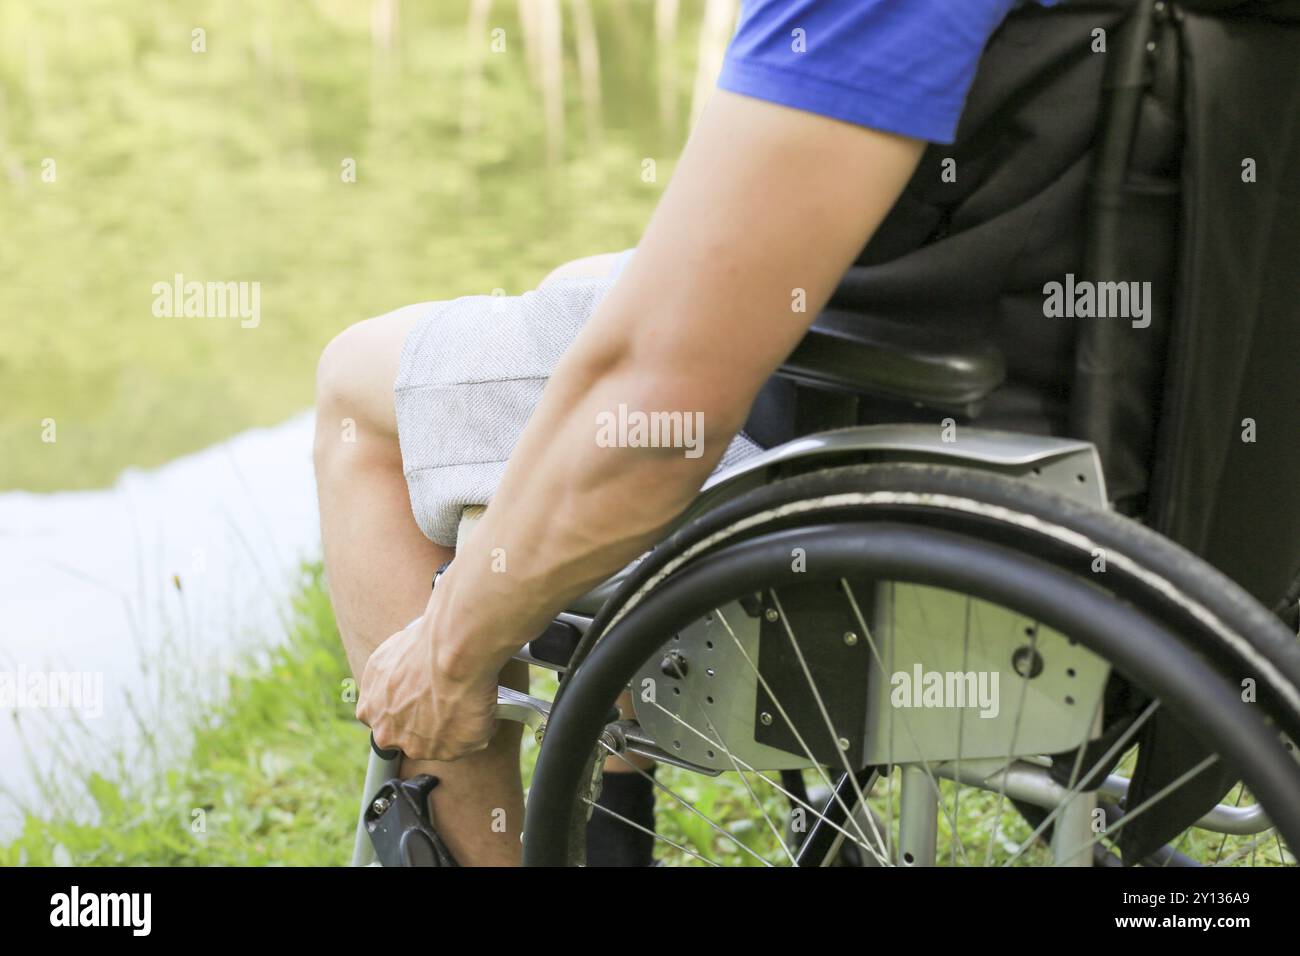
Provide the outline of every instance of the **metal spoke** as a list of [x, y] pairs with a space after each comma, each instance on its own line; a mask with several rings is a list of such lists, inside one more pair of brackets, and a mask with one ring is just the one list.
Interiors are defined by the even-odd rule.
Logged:
[[613, 757], [618, 758], [635, 772], [647, 779], [655, 788], [664, 793], [721, 835], [729, 839], [741, 849], [748, 853], [765, 866], [772, 866], [772, 864], [734, 835], [729, 832], [673, 790], [655, 778], [656, 777], [637, 765], [602, 739], [601, 745], [607, 749]]
[[[846, 816], [846, 821], [851, 823], [861, 838], [861, 842], [854, 840], [855, 845], [869, 852], [883, 866], [888, 866], [890, 857], [887, 841], [882, 841], [873, 819], [872, 824], [873, 834], [880, 843], [885, 852], [884, 856], [874, 847], [870, 846], [868, 838], [857, 820], [857, 816], [839, 795], [828, 774], [814, 755], [776, 695], [719, 609], [713, 610], [731, 637], [737, 648], [755, 676], [772, 701], [774, 706], [791, 731], [818, 775]], [[819, 817], [836, 829], [840, 829], [819, 813]], [[850, 840], [854, 839], [845, 833]]]
[[[735, 757], [736, 762], [747, 771], [753, 774], [792, 801], [812, 812], [816, 819], [823, 822], [866, 851], [874, 853], [874, 848], [857, 842], [847, 831], [825, 816], [815, 807], [786, 788], [781, 783], [758, 770], [739, 757]], [[667, 716], [703, 740], [715, 746], [720, 746], [718, 743], [678, 715], [669, 711], [657, 702], [652, 702], [654, 706]]]
[[[801, 668], [830, 735], [832, 746], [838, 755], [851, 783], [860, 806], [867, 806], [866, 797], [857, 779], [855, 771], [850, 765], [839, 744], [839, 737], [798, 643], [794, 635], [787, 615], [774, 588], [769, 589], [784, 630], [799, 661]], [[872, 817], [868, 814], [868, 821], [877, 840], [884, 846]]]
[[[888, 724], [887, 761], [890, 768], [885, 788], [886, 812], [886, 829], [887, 837], [891, 842], [890, 850], [892, 859], [893, 810], [894, 806], [894, 736], [896, 708], [891, 706], [888, 711]], [[891, 675], [894, 671], [895, 662], [894, 655], [896, 647], [896, 582], [888, 581], [889, 595], [887, 606], [889, 617], [889, 666], [882, 669], [885, 676]], [[879, 652], [875, 650], [874, 637], [863, 621], [864, 634], [879, 664], [880, 658]], [[876, 584], [877, 594], [880, 584]], [[900, 770], [900, 783], [902, 774]]]
[[[1159, 699], [1152, 701], [1138, 717], [1093, 765], [1080, 781], [1076, 781], [1072, 775], [1071, 784], [1064, 799], [1045, 818], [1035, 829], [1021, 846], [1003, 865], [1009, 867], [1056, 818], [1068, 801], [1082, 792], [1081, 787], [1125, 747], [1127, 743], [1156, 711], [1160, 705]], [[1081, 761], [1081, 755], [1076, 761], [1076, 770]]]
[[[964, 709], [958, 709], [958, 725], [956, 767], [956, 777], [953, 804], [953, 820], [960, 820], [961, 774], [961, 757], [964, 739]], [[962, 669], [963, 673], [969, 672], [969, 651], [972, 615], [974, 600], [968, 596], [966, 600], [966, 610], [964, 624]], [[955, 867], [957, 860], [957, 849], [954, 841], [951, 848], [951, 865]]]
[[[992, 866], [993, 852], [1001, 827], [1006, 798], [1005, 794], [1007, 777], [1004, 773], [1000, 778], [997, 808], [994, 816], [992, 833], [990, 832], [984, 866]], [[1015, 746], [1022, 720], [1029, 687], [1029, 666], [1022, 675], [1021, 691], [1005, 764], [1009, 767], [1015, 756]], [[1039, 624], [1035, 622], [1032, 631], [1030, 645], [1031, 654], [1037, 654], [1037, 647]]]
[[[969, 865], [970, 862], [961, 839], [958, 822], [943, 800], [942, 792], [936, 779], [927, 762], [923, 760], [918, 763], [923, 769], [934, 792], [939, 805], [944, 811], [963, 861]], [[873, 656], [883, 673], [888, 673], [871, 631], [866, 622], [848, 581], [842, 577], [840, 580], [856, 619], [863, 631]], [[905, 731], [918, 753], [922, 749], [911, 728], [905, 714], [899, 714]], [[890, 739], [892, 759], [892, 718], [895, 708], [891, 708], [891, 728]], [[888, 805], [892, 815], [892, 793]], [[892, 782], [892, 771], [890, 777]]]
[[1286, 863], [1287, 848], [1286, 850], [1280, 836], [1280, 831], [1274, 826], [1273, 833], [1277, 844], [1279, 855], [1279, 864], [1285, 867]]
[[781, 832], [773, 822], [765, 807], [740, 769], [736, 759], [726, 745], [706, 709], [700, 705], [699, 701], [684, 678], [679, 663], [676, 667], [678, 679], [686, 689], [689, 697], [696, 708], [704, 718], [711, 734], [717, 737], [717, 745], [727, 757], [750, 796], [757, 806], [769, 828], [792, 864], [797, 864], [795, 856], [786, 843]]
[[1217, 762], [1219, 758], [1217, 754], [1210, 754], [1208, 757], [1148, 798], [1132, 810], [1125, 810], [1124, 816], [1113, 826], [1086, 842], [1074, 848], [1064, 856], [1068, 859], [1108, 838], [1113, 838], [1115, 833], [1186, 782]]
[[[1250, 852], [1252, 859], [1252, 867], [1255, 852], [1259, 845], [1271, 838], [1277, 836], [1276, 828], [1271, 828], [1264, 833], [1257, 836], [1247, 844], [1237, 849], [1225, 859], [1214, 862], [1213, 867], [1225, 867], [1230, 865], [1236, 860]], [[1282, 848], [1279, 836], [1278, 841], [1280, 855], [1279, 864], [1286, 866], [1285, 853], [1281, 852]]]
[[[1215, 864], [1217, 864], [1221, 858], [1225, 846], [1228, 838], [1228, 834], [1224, 833], [1215, 855]], [[1234, 808], [1239, 807], [1245, 792], [1245, 788], [1243, 783], [1237, 784], [1237, 794], [1236, 799], [1233, 804]]]
[[1191, 827], [1182, 834], [1179, 841], [1173, 848], [1173, 852], [1166, 855], [1161, 865], [1161, 868], [1168, 868], [1171, 861], [1182, 856], [1181, 852], [1191, 833]]
[[583, 801], [589, 806], [606, 814], [613, 817], [661, 842], [666, 843], [682, 852], [711, 866], [720, 867], [719, 863], [708, 859], [665, 837], [589, 799], [584, 796]]

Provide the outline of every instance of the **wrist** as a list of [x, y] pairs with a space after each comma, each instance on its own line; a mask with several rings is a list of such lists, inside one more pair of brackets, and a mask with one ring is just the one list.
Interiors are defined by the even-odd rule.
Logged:
[[530, 637], [512, 634], [500, 613], [489, 613], [489, 609], [500, 608], [490, 595], [476, 594], [476, 585], [466, 565], [457, 560], [438, 578], [425, 614], [426, 634], [431, 645], [433, 667], [436, 672], [456, 681], [496, 680], [497, 674]]

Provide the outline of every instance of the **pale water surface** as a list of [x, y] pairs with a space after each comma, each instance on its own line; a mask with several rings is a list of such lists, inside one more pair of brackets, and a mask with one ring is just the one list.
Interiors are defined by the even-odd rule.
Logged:
[[[142, 776], [155, 770], [159, 756], [184, 751], [186, 718], [221, 689], [223, 675], [253, 652], [282, 638], [302, 560], [319, 557], [319, 531], [311, 463], [312, 415], [308, 411], [269, 429], [255, 429], [151, 471], [127, 471], [110, 489], [46, 494], [0, 493], [0, 699], [6, 712], [0, 722], [0, 839], [12, 833], [23, 806], [40, 809], [40, 773], [59, 772], [68, 761], [108, 767], [115, 749], [129, 754]], [[53, 700], [53, 689], [62, 680], [63, 700]], [[145, 746], [150, 732], [157, 734], [156, 747]]]

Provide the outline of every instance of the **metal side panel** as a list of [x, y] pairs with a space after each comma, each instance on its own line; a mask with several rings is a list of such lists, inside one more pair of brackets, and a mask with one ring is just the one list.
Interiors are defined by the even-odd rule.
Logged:
[[[1105, 661], [1063, 636], [1004, 608], [936, 588], [884, 583], [872, 594], [872, 584], [863, 581], [855, 591], [858, 602], [873, 606], [871, 634], [848, 633], [829, 616], [819, 626], [790, 628], [811, 673], [850, 667], [866, 680], [832, 680], [818, 690], [828, 701], [839, 683], [864, 695], [866, 708], [835, 706], [835, 720], [852, 722], [828, 728], [826, 714], [798, 693], [805, 675], [786, 661], [765, 661], [761, 619], [732, 602], [682, 630], [639, 670], [632, 684], [635, 712], [642, 729], [660, 747], [677, 758], [714, 771], [734, 770], [733, 757], [743, 769], [776, 770], [810, 766], [809, 750], [824, 764], [838, 765], [835, 742], [843, 743], [844, 757], [858, 765], [1027, 757], [1068, 751], [1090, 737], [1110, 669]], [[793, 610], [797, 588], [783, 589], [785, 611]], [[783, 684], [771, 665], [790, 669], [790, 682]]]
[[917, 760], [1003, 758], [1065, 752], [1090, 739], [1110, 669], [1106, 661], [1059, 633], [1009, 609], [938, 588], [884, 582], [876, 589], [873, 638], [881, 656], [871, 671], [867, 754], [869, 763], [905, 763]]
[[1107, 500], [1100, 460], [1093, 445], [1080, 440], [953, 425], [949, 428], [918, 424], [861, 426], [820, 433], [793, 440], [712, 475], [687, 514], [693, 516], [723, 500], [771, 480], [773, 473], [805, 470], [823, 460], [827, 466], [857, 463], [896, 462], [960, 465], [1027, 479], [1072, 499], [1105, 508]]
[[[1024, 480], [1085, 504], [1105, 509], [1108, 503], [1101, 463], [1093, 444], [1079, 440], [990, 430], [961, 426], [945, 429], [929, 425], [903, 424], [852, 427], [803, 437], [764, 452], [710, 477], [694, 503], [679, 517], [678, 527], [713, 507], [795, 471], [867, 463], [926, 463], [970, 467]], [[593, 616], [635, 566], [636, 561], [572, 603], [571, 612]]]

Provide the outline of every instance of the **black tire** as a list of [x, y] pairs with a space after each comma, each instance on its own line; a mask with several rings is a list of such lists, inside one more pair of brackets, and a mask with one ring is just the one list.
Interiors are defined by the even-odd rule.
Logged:
[[[640, 565], [601, 612], [571, 668], [550, 719], [530, 795], [525, 826], [525, 863], [552, 866], [572, 860], [567, 835], [576, 815], [586, 813], [578, 785], [612, 702], [634, 672], [669, 634], [719, 602], [752, 590], [756, 579], [777, 584], [789, 577], [791, 538], [817, 556], [800, 580], [862, 574], [961, 589], [1029, 613], [1108, 659], [1138, 686], [1162, 700], [1215, 751], [1232, 754], [1232, 762], [1293, 847], [1300, 838], [1300, 769], [1279, 740], [1279, 727], [1295, 738], [1300, 727], [1300, 650], [1284, 625], [1233, 583], [1188, 553], [1130, 520], [1086, 507], [1026, 483], [971, 469], [918, 465], [879, 465], [822, 471], [766, 486], [707, 513], [674, 534]], [[1244, 707], [1233, 684], [1244, 674], [1259, 682], [1258, 704]], [[1096, 549], [1106, 552], [1107, 574], [1090, 571]]]

